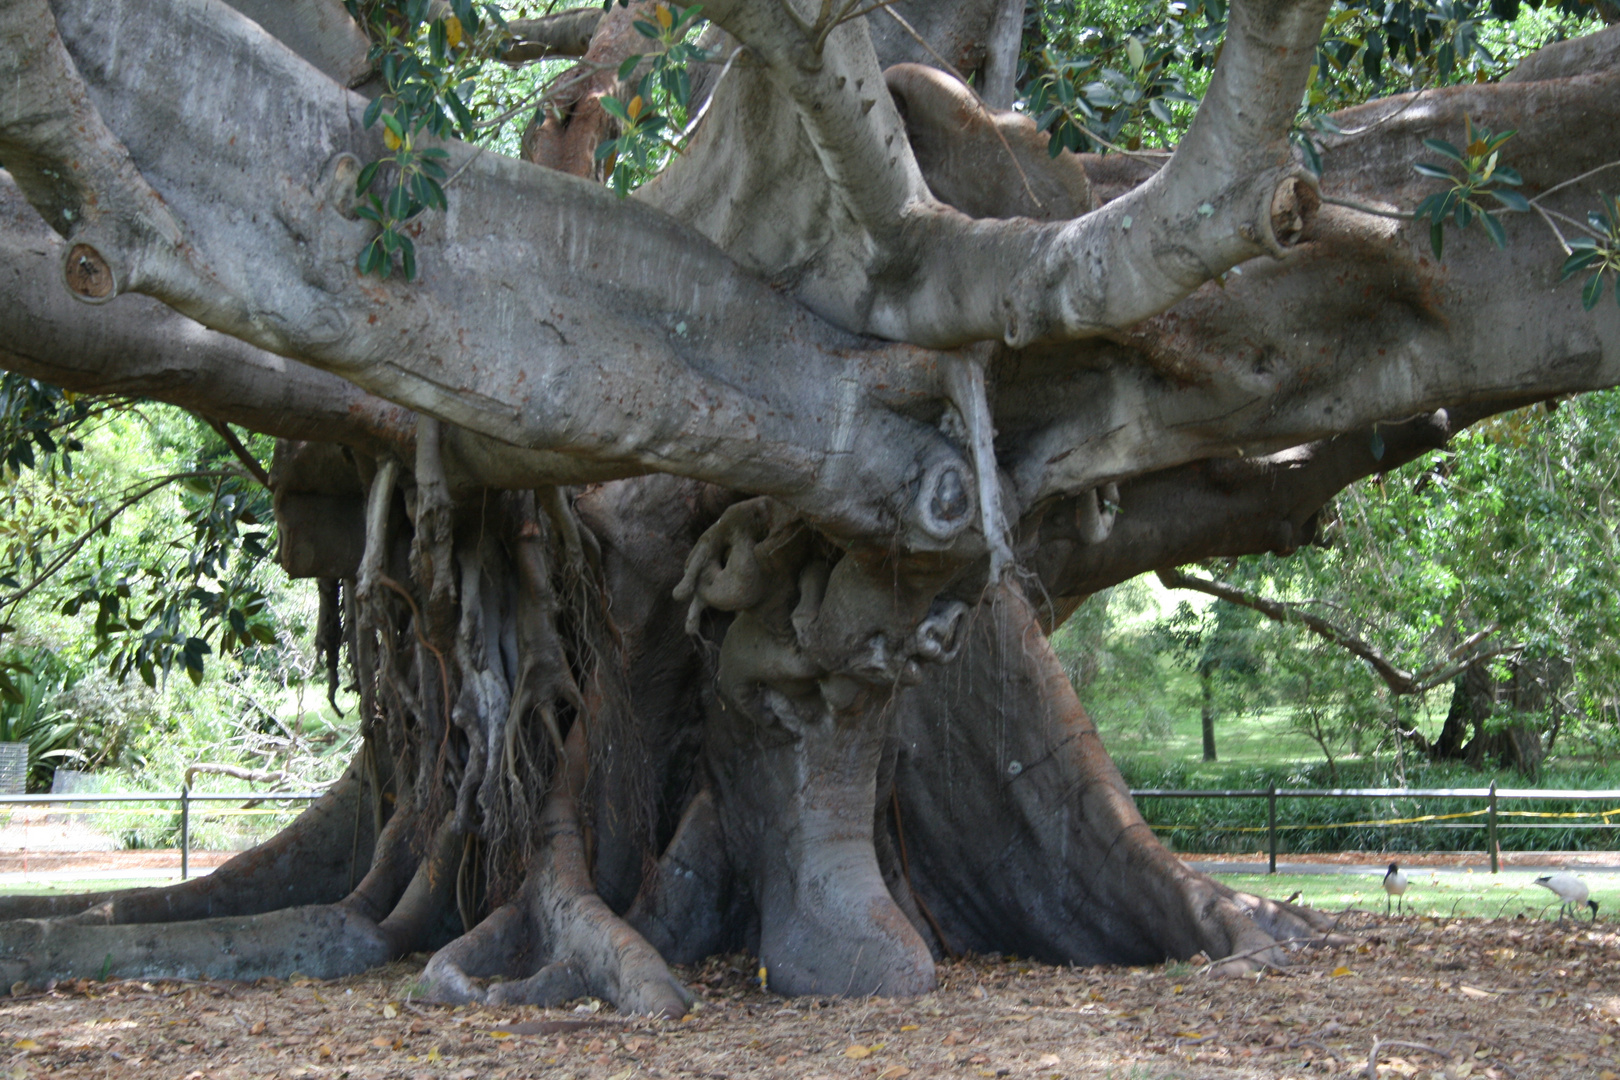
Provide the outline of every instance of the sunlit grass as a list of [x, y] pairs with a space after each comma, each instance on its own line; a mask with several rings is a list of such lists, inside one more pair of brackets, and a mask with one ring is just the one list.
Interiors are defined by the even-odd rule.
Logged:
[[[1436, 872], [1428, 868], [1407, 867], [1409, 886], [1404, 898], [1406, 910], [1421, 916], [1556, 919], [1560, 902], [1552, 893], [1533, 884], [1534, 873], [1508, 869], [1498, 874]], [[1329, 913], [1350, 909], [1384, 912], [1386, 897], [1382, 887], [1382, 867], [1365, 874], [1279, 875], [1213, 874], [1215, 878], [1237, 889], [1275, 899], [1284, 899], [1297, 890], [1303, 894], [1297, 902]], [[1599, 907], [1599, 921], [1608, 921], [1620, 913], [1620, 875], [1592, 874], [1583, 877]], [[1592, 914], [1583, 908], [1583, 919]]]

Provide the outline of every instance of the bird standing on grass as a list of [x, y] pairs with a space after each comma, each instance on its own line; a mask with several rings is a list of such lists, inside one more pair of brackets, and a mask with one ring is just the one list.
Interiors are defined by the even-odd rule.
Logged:
[[1535, 879], [1534, 883], [1548, 889], [1559, 897], [1562, 902], [1560, 909], [1559, 922], [1563, 921], [1566, 909], [1578, 914], [1578, 909], [1583, 906], [1590, 907], [1594, 923], [1598, 908], [1597, 902], [1589, 899], [1588, 887], [1583, 880], [1567, 872], [1561, 872], [1550, 875], [1544, 875]]
[[1400, 870], [1397, 863], [1391, 862], [1383, 879], [1383, 887], [1386, 893], [1386, 914], [1388, 913], [1391, 901], [1402, 897], [1408, 886], [1408, 881], [1406, 877]]

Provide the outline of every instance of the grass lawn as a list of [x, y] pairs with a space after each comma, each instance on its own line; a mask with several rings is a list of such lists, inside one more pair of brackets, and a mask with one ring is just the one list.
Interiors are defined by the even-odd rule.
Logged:
[[106, 878], [19, 883], [0, 886], [0, 895], [63, 895], [110, 891], [123, 889], [158, 886], [179, 883], [179, 876], [171, 874], [167, 876], [134, 876], [111, 879]]
[[[1507, 870], [1493, 876], [1487, 873], [1436, 873], [1424, 868], [1406, 869], [1410, 884], [1404, 899], [1408, 909], [1420, 915], [1435, 917], [1468, 916], [1503, 918], [1556, 919], [1560, 901], [1550, 892], [1533, 884], [1534, 874]], [[1241, 891], [1282, 900], [1298, 889], [1303, 894], [1298, 902], [1325, 911], [1334, 912], [1349, 908], [1383, 912], [1386, 898], [1381, 885], [1382, 871], [1363, 875], [1279, 875], [1213, 874], [1217, 879]], [[1620, 912], [1620, 875], [1590, 874], [1583, 877], [1599, 907], [1599, 921], [1614, 920]], [[1590, 909], [1583, 909], [1583, 917], [1590, 917]]]
[[1109, 752], [1117, 757], [1152, 758], [1165, 763], [1179, 763], [1210, 772], [1211, 777], [1221, 776], [1234, 767], [1251, 766], [1286, 767], [1299, 763], [1314, 764], [1324, 761], [1320, 748], [1310, 738], [1290, 730], [1280, 710], [1216, 721], [1216, 742], [1219, 761], [1206, 766], [1202, 760], [1202, 722], [1195, 710], [1178, 710], [1165, 733], [1148, 733], [1136, 725], [1109, 725], [1105, 716], [1097, 718], [1102, 739]]

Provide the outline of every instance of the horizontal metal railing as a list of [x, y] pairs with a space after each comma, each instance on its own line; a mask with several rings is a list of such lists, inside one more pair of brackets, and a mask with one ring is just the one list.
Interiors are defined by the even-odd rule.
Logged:
[[[84, 792], [61, 794], [0, 794], [0, 807], [11, 805], [45, 805], [99, 803], [178, 803], [180, 817], [181, 880], [188, 880], [189, 873], [190, 807], [193, 802], [221, 802], [238, 801], [258, 803], [276, 801], [313, 801], [325, 793], [318, 791], [288, 792], [192, 792], [184, 788], [172, 793], [162, 792], [135, 793], [111, 792], [102, 793]], [[233, 811], [212, 811], [215, 815]]]
[[[1420, 824], [1427, 827], [1453, 829], [1486, 828], [1491, 874], [1499, 871], [1498, 835], [1501, 829], [1570, 828], [1593, 829], [1616, 829], [1620, 825], [1608, 819], [1620, 815], [1620, 804], [1611, 810], [1569, 815], [1542, 812], [1501, 810], [1499, 804], [1505, 800], [1620, 802], [1620, 789], [1589, 790], [1500, 788], [1494, 782], [1486, 788], [1451, 788], [1207, 789], [1131, 789], [1133, 798], [1263, 798], [1267, 800], [1268, 873], [1276, 873], [1279, 831], [1304, 828], [1319, 829]], [[1427, 814], [1414, 818], [1278, 826], [1277, 800], [1294, 798], [1410, 798], [1478, 799], [1487, 802], [1483, 809], [1451, 814]], [[1602, 821], [1586, 823], [1567, 822], [1557, 825], [1502, 822], [1501, 817], [1598, 817]], [[1484, 817], [1483, 823], [1463, 824], [1445, 823], [1445, 819]], [[1246, 827], [1240, 831], [1262, 831], [1261, 827]]]

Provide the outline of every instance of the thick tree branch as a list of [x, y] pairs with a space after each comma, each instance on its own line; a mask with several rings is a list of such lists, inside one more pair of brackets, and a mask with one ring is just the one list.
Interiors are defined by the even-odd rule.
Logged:
[[[901, 533], [923, 546], [950, 544], [973, 519], [971, 505], [940, 532], [913, 480], [940, 464], [969, 473], [961, 454], [933, 427], [893, 413], [877, 395], [911, 400], [938, 392], [927, 355], [862, 340], [825, 327], [670, 220], [578, 181], [452, 146], [453, 167], [466, 166], [449, 212], [419, 222], [426, 274], [415, 284], [359, 279], [352, 263], [371, 230], [343, 216], [357, 158], [382, 157], [380, 134], [360, 134], [361, 103], [264, 38], [255, 25], [197, 0], [138, 6], [62, 4], [55, 36], [43, 0], [22, 0], [0, 19], [10, 112], [0, 123], [0, 151], [30, 198], [83, 254], [69, 259], [91, 291], [144, 290], [218, 330], [330, 370], [384, 397], [518, 447], [559, 450], [623, 470], [666, 469], [787, 498], [835, 531], [882, 537]], [[37, 41], [68, 42], [76, 54], [33, 48]], [[89, 195], [98, 209], [92, 223], [79, 217]], [[232, 102], [223, 117], [208, 102]]]
[[1227, 583], [1186, 574], [1177, 568], [1157, 571], [1158, 578], [1167, 588], [1197, 591], [1255, 611], [1274, 621], [1299, 625], [1366, 662], [1395, 695], [1417, 695], [1447, 683], [1469, 668], [1490, 658], [1520, 651], [1522, 646], [1512, 645], [1475, 651], [1474, 647], [1486, 634], [1475, 634], [1458, 647], [1467, 656], [1457, 661], [1458, 650], [1453, 650], [1449, 664], [1442, 662], [1416, 673], [1407, 672], [1397, 667], [1376, 647], [1347, 629], [1307, 611], [1301, 605], [1275, 601]]
[[1213, 277], [1259, 254], [1279, 254], [1296, 239], [1315, 201], [1294, 163], [1287, 136], [1327, 6], [1320, 0], [1264, 0], [1235, 4], [1223, 57], [1195, 123], [1165, 169], [1133, 193], [1093, 213], [1062, 224], [970, 221], [944, 210], [931, 197], [905, 141], [905, 126], [891, 102], [876, 91], [880, 69], [864, 22], [841, 25], [818, 50], [784, 5], [725, 0], [705, 10], [764, 60], [775, 84], [795, 103], [834, 193], [863, 232], [864, 258], [852, 248], [832, 265], [845, 279], [818, 289], [818, 308], [842, 325], [942, 348], [992, 337], [1019, 346], [1046, 339], [1074, 339], [1112, 332], [1164, 310]]
[[553, 57], [577, 57], [585, 55], [603, 15], [601, 8], [590, 6], [556, 12], [534, 19], [509, 20], [508, 26], [514, 40], [502, 57], [507, 63], [518, 63]]
[[[389, 452], [408, 458], [413, 455], [415, 418], [409, 410], [365, 392], [343, 378], [270, 353], [200, 325], [155, 300], [133, 293], [96, 306], [79, 303], [61, 285], [60, 272], [68, 245], [26, 203], [6, 172], [0, 169], [0, 335], [0, 367], [79, 392], [153, 398], [257, 432], [293, 439], [341, 443], [369, 455]], [[551, 483], [586, 483], [625, 475], [624, 468], [608, 468], [556, 453], [520, 449], [459, 428], [446, 433], [446, 452], [457, 486], [525, 487], [546, 476]]]

